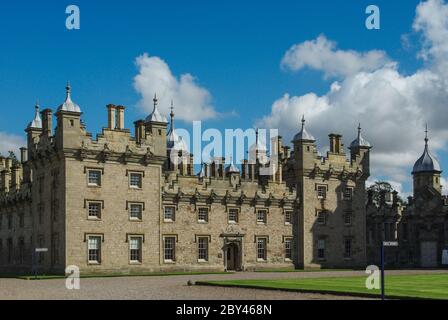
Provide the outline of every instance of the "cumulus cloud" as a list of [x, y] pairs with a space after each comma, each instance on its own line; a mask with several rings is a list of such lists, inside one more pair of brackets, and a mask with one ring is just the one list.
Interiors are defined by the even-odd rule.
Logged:
[[[422, 36], [423, 48], [420, 53], [428, 62], [424, 68], [410, 75], [402, 75], [397, 68], [397, 63], [386, 60], [384, 52], [379, 59], [363, 59], [369, 54], [337, 50], [333, 43], [329, 45], [325, 37], [321, 36], [316, 40], [298, 44], [286, 53], [287, 60], [295, 61], [291, 57], [300, 56], [296, 65], [289, 61], [291, 69], [298, 70], [306, 66], [320, 70], [326, 75], [339, 75], [344, 77], [338, 82], [333, 83], [327, 93], [321, 96], [314, 93], [309, 93], [302, 96], [291, 96], [287, 94], [273, 102], [271, 113], [258, 120], [257, 126], [280, 128], [280, 133], [289, 138], [298, 131], [300, 118], [304, 113], [307, 119], [307, 128], [318, 140], [319, 148], [326, 149], [329, 132], [336, 132], [344, 134], [346, 146], [356, 135], [356, 128], [358, 121], [362, 124], [364, 137], [372, 143], [374, 147], [371, 154], [372, 174], [378, 177], [387, 177], [397, 188], [402, 189], [402, 184], [410, 181], [410, 173], [413, 164], [423, 151], [424, 126], [427, 121], [430, 128], [430, 148], [434, 153], [444, 148], [448, 136], [446, 104], [448, 100], [448, 71], [439, 67], [448, 61], [448, 6], [440, 0], [430, 0], [421, 4], [417, 7], [414, 28]], [[344, 68], [327, 66], [327, 58], [346, 66], [354, 66], [350, 72], [343, 72]], [[366, 60], [376, 62], [372, 63], [360, 63]], [[345, 61], [359, 61], [353, 64]], [[324, 50], [318, 51], [319, 46]], [[301, 52], [298, 56], [295, 52]]]
[[167, 63], [159, 57], [151, 57], [146, 53], [136, 58], [135, 62], [139, 71], [138, 75], [134, 77], [134, 86], [136, 90], [142, 97], [138, 105], [144, 112], [149, 113], [153, 111], [153, 100], [155, 92], [159, 100], [159, 110], [167, 116], [169, 112], [172, 99], [175, 105], [177, 118], [185, 121], [202, 120], [214, 118], [218, 115], [211, 103], [211, 95], [208, 90], [200, 86], [195, 77], [188, 73], [177, 77], [172, 73]]
[[351, 50], [344, 51], [336, 49], [336, 43], [327, 39], [324, 35], [320, 35], [317, 39], [294, 45], [286, 52], [282, 60], [281, 64], [283, 68], [297, 71], [307, 67], [316, 70], [324, 72], [326, 77], [337, 76], [348, 76], [363, 71], [373, 71], [386, 65], [391, 63], [389, 59], [384, 51], [374, 50], [362, 53]]
[[8, 152], [11, 151], [15, 152], [16, 156], [19, 157], [19, 148], [25, 146], [26, 144], [25, 140], [20, 136], [9, 134], [2, 132], [0, 132], [0, 154], [4, 156], [6, 156], [10, 153]]

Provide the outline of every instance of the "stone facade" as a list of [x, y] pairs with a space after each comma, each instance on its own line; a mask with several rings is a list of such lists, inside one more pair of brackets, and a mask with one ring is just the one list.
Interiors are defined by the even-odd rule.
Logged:
[[428, 138], [426, 138], [425, 150], [422, 157], [414, 165], [413, 175], [414, 195], [407, 198], [407, 202], [399, 200], [397, 191], [388, 190], [379, 190], [379, 201], [374, 201], [373, 193], [369, 192], [369, 200], [367, 205], [368, 247], [368, 262], [379, 265], [381, 257], [381, 241], [398, 241], [398, 247], [385, 247], [385, 261], [388, 266], [395, 267], [410, 267], [433, 268], [448, 267], [448, 260], [444, 265], [442, 261], [443, 251], [448, 255], [448, 197], [443, 195], [440, 178], [442, 172], [436, 158], [429, 153], [428, 144]]
[[[94, 140], [81, 119], [81, 110], [71, 99], [71, 90], [68, 85], [66, 101], [55, 112], [56, 125], [53, 133], [53, 114], [49, 108], [40, 112], [37, 106], [35, 118], [26, 129], [28, 144], [22, 151], [20, 161], [12, 155], [0, 158], [0, 272], [30, 273], [33, 269], [48, 273], [64, 273], [67, 266], [76, 265], [85, 273], [132, 273], [162, 271], [200, 271], [249, 270], [267, 268], [353, 267], [364, 266], [366, 259], [365, 230], [366, 226], [365, 201], [365, 182], [369, 174], [369, 145], [360, 143], [360, 133], [350, 148], [350, 159], [346, 158], [341, 136], [330, 135], [331, 150], [326, 157], [319, 156], [314, 139], [303, 130], [294, 139], [294, 150], [282, 145], [282, 138], [278, 137], [272, 142], [278, 154], [278, 166], [270, 176], [259, 174], [263, 165], [258, 161], [245, 161], [240, 170], [232, 164], [226, 166], [223, 157], [203, 165], [199, 174], [194, 173], [193, 159], [174, 130], [174, 115], [172, 111], [170, 131], [166, 119], [158, 112], [156, 97], [152, 114], [145, 120], [136, 121], [134, 135], [124, 127], [124, 106], [107, 105], [108, 124]], [[175, 166], [170, 158], [173, 152], [182, 160]], [[264, 152], [257, 138], [255, 154]], [[47, 248], [47, 252], [36, 252], [35, 248]]]

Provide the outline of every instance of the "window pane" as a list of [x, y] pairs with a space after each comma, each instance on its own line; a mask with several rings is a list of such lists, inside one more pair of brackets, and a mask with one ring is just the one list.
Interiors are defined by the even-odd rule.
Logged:
[[198, 239], [198, 257], [200, 260], [204, 260], [207, 261], [208, 259], [208, 238], [204, 237], [202, 237]]
[[257, 258], [259, 259], [266, 260], [266, 239], [262, 238], [258, 239], [257, 240]]
[[238, 222], [238, 209], [229, 209], [229, 222]]
[[101, 171], [95, 170], [89, 170], [88, 173], [88, 183], [92, 185], [100, 185], [101, 183]]
[[164, 212], [164, 218], [165, 220], [169, 220], [174, 221], [175, 219], [175, 208], [173, 207], [165, 207]]
[[174, 261], [175, 259], [175, 238], [173, 237], [167, 237], [165, 238], [164, 239], [164, 259]]
[[142, 175], [138, 173], [131, 173], [130, 176], [130, 185], [131, 187], [140, 188], [142, 187]]
[[208, 220], [208, 208], [199, 208], [198, 215], [198, 219], [199, 221], [203, 221], [207, 222]]
[[130, 207], [130, 217], [134, 219], [140, 219], [142, 218], [142, 214], [143, 206], [140, 204], [131, 204]]

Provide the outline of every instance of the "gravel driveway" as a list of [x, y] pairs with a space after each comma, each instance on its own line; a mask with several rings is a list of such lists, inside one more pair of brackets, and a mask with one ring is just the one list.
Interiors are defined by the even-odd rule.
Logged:
[[[136, 277], [92, 278], [81, 279], [81, 290], [66, 290], [65, 285], [65, 279], [41, 280], [0, 279], [0, 300], [23, 299], [27, 300], [44, 299], [80, 299], [97, 300], [108, 299], [169, 300], [173, 299], [180, 300], [257, 300], [270, 299], [293, 300], [334, 299], [355, 299], [351, 297], [345, 297], [329, 295], [287, 292], [250, 289], [230, 288], [199, 286], [188, 286], [187, 281], [212, 280], [253, 279], [275, 279], [350, 276], [365, 276], [364, 271], [336, 271], [332, 272], [299, 272], [277, 273], [259, 273], [249, 272], [230, 274], [182, 276], [158, 276]], [[448, 273], [447, 271], [390, 271], [386, 274]]]

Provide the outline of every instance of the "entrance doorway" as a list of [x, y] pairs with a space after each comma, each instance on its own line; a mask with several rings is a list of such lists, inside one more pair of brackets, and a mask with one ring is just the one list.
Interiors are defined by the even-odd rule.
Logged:
[[226, 267], [227, 271], [237, 271], [241, 270], [241, 264], [240, 251], [239, 246], [235, 243], [229, 243], [225, 248]]

